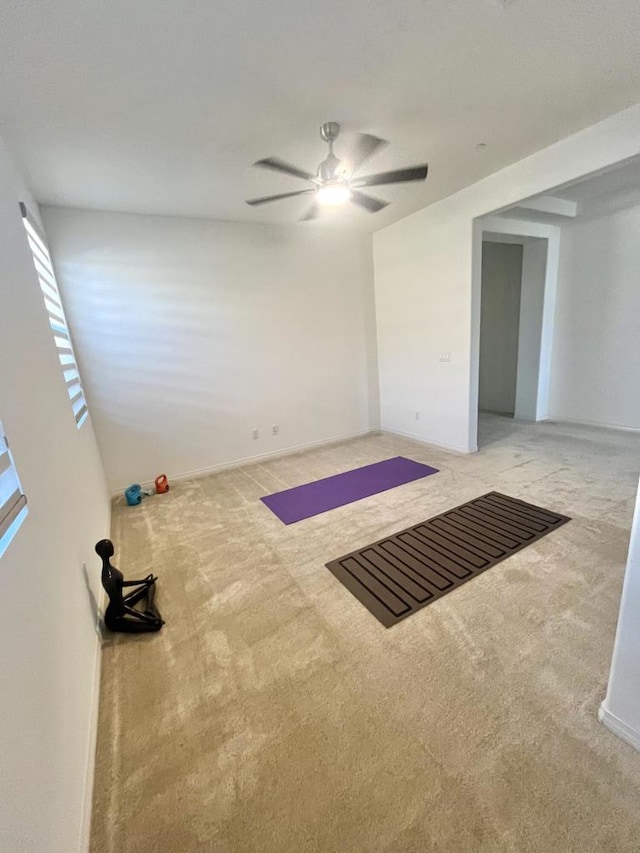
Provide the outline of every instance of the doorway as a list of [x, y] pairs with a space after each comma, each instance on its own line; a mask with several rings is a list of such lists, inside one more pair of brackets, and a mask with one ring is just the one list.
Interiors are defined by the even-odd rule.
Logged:
[[477, 436], [477, 417], [480, 412], [495, 414], [520, 421], [538, 421], [547, 418], [550, 363], [559, 249], [559, 228], [541, 224], [503, 220], [495, 217], [484, 220], [480, 231], [477, 286], [477, 397], [475, 412], [475, 432]]
[[513, 417], [516, 409], [516, 400], [523, 259], [523, 245], [515, 243], [483, 241], [482, 254], [480, 332], [479, 388], [478, 401], [479, 411]]

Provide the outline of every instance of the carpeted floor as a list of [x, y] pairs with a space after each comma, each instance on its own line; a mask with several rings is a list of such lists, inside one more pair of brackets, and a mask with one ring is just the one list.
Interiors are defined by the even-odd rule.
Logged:
[[[596, 714], [606, 686], [638, 473], [638, 435], [554, 424], [518, 425], [507, 419], [484, 417], [479, 454], [456, 455], [389, 436], [376, 435], [174, 485], [167, 495], [147, 499], [140, 508], [114, 507], [115, 562], [128, 576], [159, 575], [158, 604], [167, 623], [160, 635], [108, 638], [105, 644], [91, 853], [441, 853], [613, 853], [640, 849], [640, 756], [598, 724]], [[326, 561], [493, 489], [572, 516], [573, 521], [391, 629], [385, 629], [323, 566]], [[439, 467], [438, 474], [286, 528], [258, 499], [261, 495], [398, 454]]]

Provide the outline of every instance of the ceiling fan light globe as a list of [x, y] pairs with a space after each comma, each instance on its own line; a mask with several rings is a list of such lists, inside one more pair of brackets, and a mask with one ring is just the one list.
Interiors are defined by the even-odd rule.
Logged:
[[325, 184], [318, 189], [317, 194], [317, 199], [320, 204], [330, 206], [335, 206], [340, 205], [348, 201], [351, 197], [351, 192], [348, 186], [344, 184]]

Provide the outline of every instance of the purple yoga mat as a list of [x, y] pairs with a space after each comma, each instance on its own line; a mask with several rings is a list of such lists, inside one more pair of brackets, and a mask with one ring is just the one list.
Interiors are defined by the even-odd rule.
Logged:
[[268, 508], [285, 524], [290, 524], [421, 478], [437, 473], [439, 469], [399, 456], [260, 498]]

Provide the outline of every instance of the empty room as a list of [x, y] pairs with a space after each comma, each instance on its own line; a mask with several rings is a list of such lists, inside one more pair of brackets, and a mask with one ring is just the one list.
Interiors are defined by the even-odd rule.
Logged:
[[640, 835], [640, 9], [633, 1], [399, 0], [395, 2], [147, 3], [7, 0], [0, 10], [0, 726], [0, 852], [34, 853], [636, 853]]

